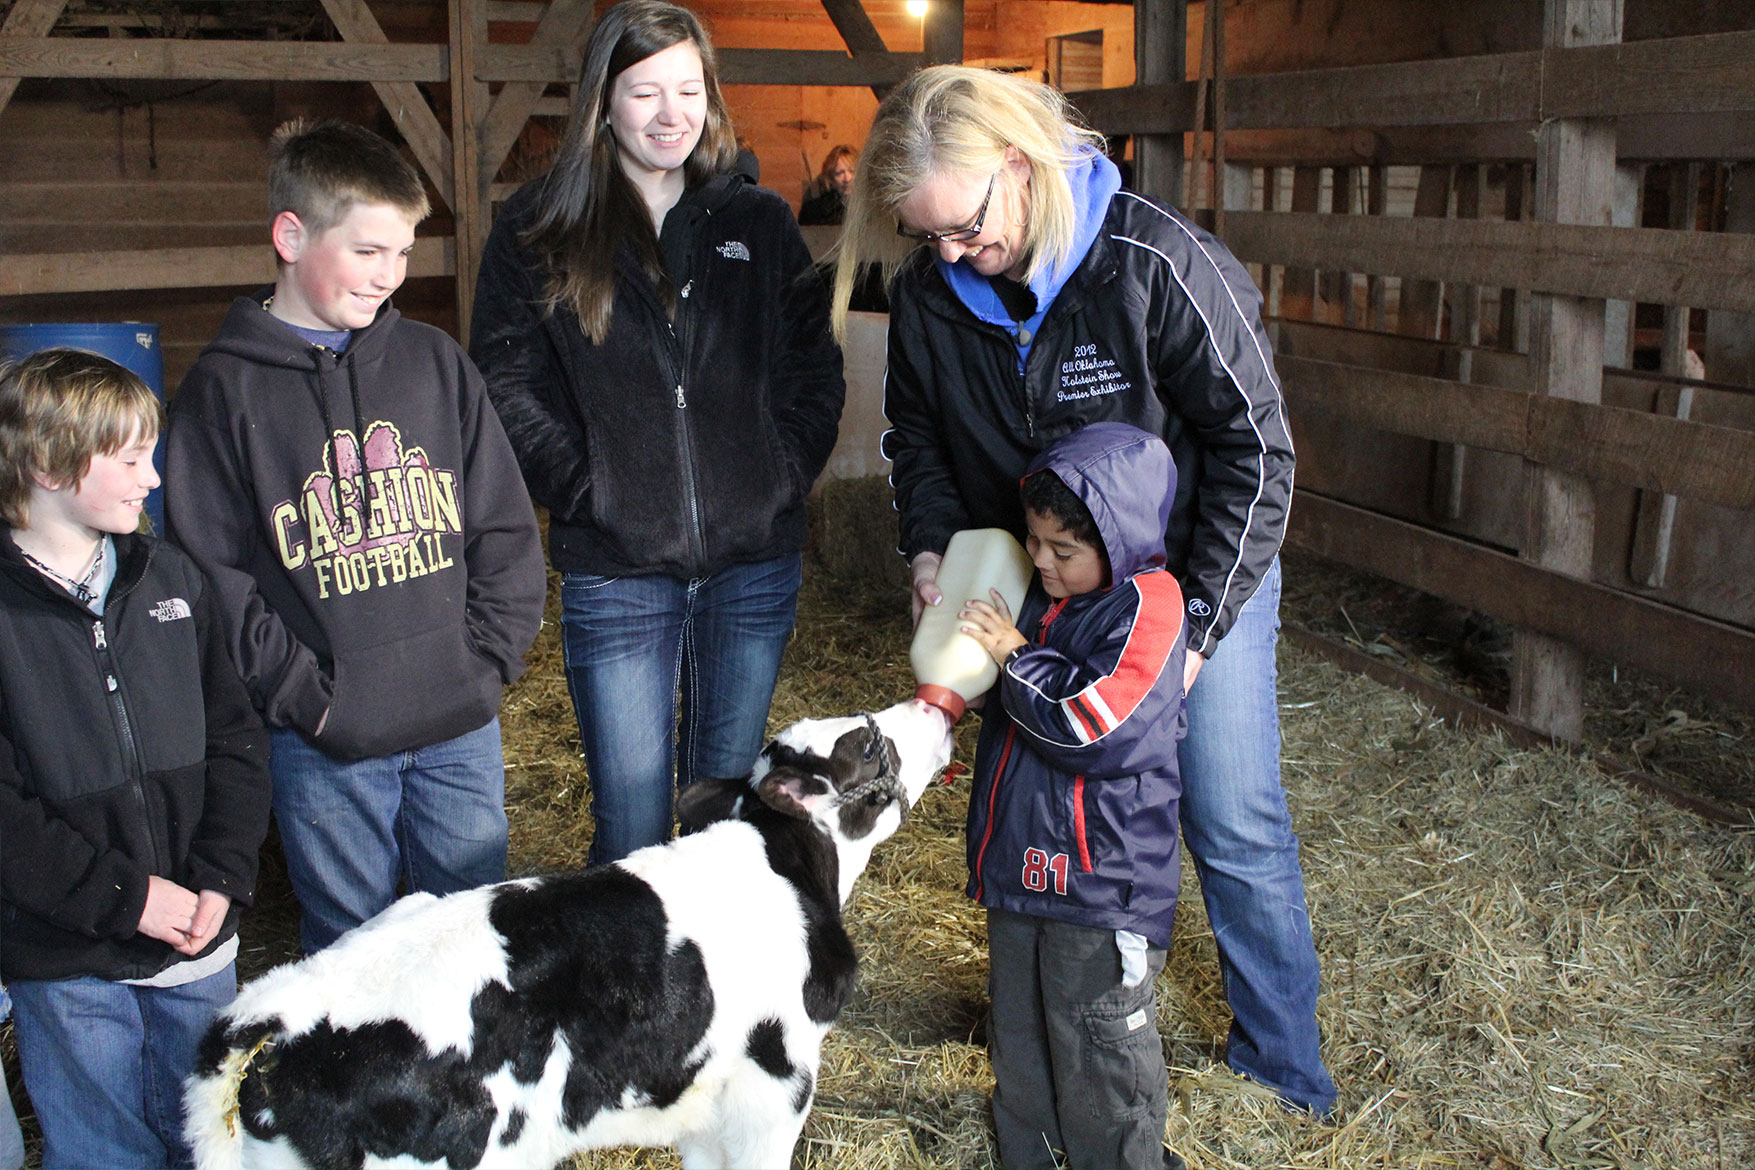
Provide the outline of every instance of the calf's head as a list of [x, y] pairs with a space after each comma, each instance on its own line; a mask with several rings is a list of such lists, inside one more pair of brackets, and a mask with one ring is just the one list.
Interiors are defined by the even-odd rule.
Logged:
[[839, 895], [844, 902], [875, 846], [895, 833], [932, 779], [949, 761], [953, 747], [949, 718], [936, 707], [910, 699], [877, 713], [839, 718], [803, 720], [784, 730], [764, 747], [748, 780], [696, 783], [679, 796], [678, 809], [685, 832], [715, 821], [739, 816], [745, 801], [753, 797], [772, 810], [814, 824], [833, 844], [838, 860]]

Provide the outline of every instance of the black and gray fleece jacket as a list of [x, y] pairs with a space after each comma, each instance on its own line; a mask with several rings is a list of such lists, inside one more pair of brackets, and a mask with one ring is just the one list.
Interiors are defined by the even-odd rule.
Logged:
[[550, 559], [561, 572], [700, 578], [725, 567], [797, 552], [806, 537], [804, 499], [834, 446], [845, 393], [840, 352], [829, 329], [827, 293], [788, 206], [774, 192], [752, 185], [743, 174], [723, 174], [689, 190], [666, 217], [660, 240], [677, 297], [674, 322], [628, 248], [620, 251], [611, 325], [602, 345], [592, 343], [569, 305], [545, 308], [546, 269], [520, 238], [532, 220], [540, 179], [517, 192], [498, 215], [483, 256], [473, 312], [471, 351], [515, 450], [532, 497], [550, 511]]

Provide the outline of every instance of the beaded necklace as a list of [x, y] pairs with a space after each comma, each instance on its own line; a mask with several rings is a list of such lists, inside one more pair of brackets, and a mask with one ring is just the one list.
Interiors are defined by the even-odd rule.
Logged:
[[106, 541], [100, 540], [91, 566], [81, 579], [75, 580], [61, 573], [29, 553], [20, 550], [25, 559], [36, 569], [59, 584], [83, 604], [89, 605], [96, 597], [95, 581], [104, 565]]

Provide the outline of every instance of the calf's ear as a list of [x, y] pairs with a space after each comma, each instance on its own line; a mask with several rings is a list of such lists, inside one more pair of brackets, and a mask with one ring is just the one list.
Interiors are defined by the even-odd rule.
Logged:
[[739, 801], [750, 793], [747, 778], [738, 780], [718, 779], [702, 779], [686, 787], [678, 794], [676, 805], [681, 834], [685, 835], [705, 828], [714, 823], [735, 818]]
[[757, 783], [757, 793], [763, 803], [773, 810], [796, 819], [809, 820], [816, 805], [831, 792], [831, 786], [820, 777], [790, 766], [782, 765], [772, 769]]

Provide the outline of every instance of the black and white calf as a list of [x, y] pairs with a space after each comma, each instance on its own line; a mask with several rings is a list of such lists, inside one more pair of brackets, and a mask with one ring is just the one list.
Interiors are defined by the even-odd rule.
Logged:
[[442, 897], [411, 895], [314, 957], [277, 969], [247, 986], [209, 1034], [186, 1092], [190, 1136], [200, 1167], [551, 1166], [580, 1150], [610, 1145], [675, 1145], [686, 1167], [785, 1167], [812, 1100], [822, 1040], [853, 990], [856, 960], [840, 911], [874, 846], [891, 835], [951, 752], [948, 722], [938, 710], [912, 700], [871, 716], [798, 722], [767, 745], [748, 780], [701, 782], [678, 800], [687, 835], [582, 874], [509, 882]]

